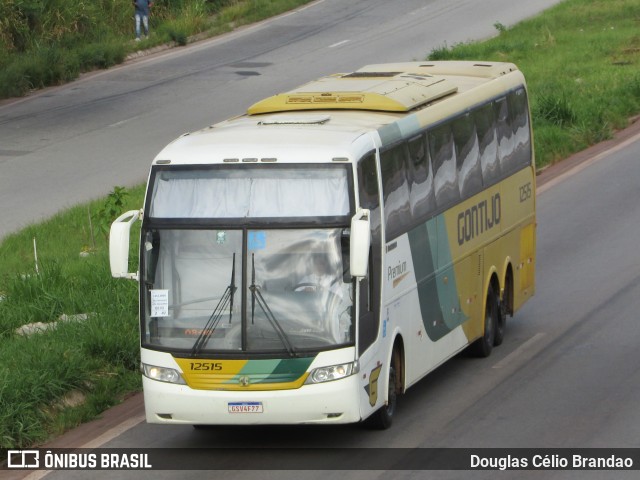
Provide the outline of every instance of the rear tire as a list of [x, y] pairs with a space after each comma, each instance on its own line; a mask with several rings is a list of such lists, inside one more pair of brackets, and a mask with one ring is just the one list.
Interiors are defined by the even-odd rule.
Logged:
[[496, 332], [498, 328], [499, 316], [500, 316], [497, 296], [494, 292], [492, 284], [490, 285], [488, 290], [485, 309], [484, 322], [484, 332], [482, 337], [475, 341], [472, 345], [472, 349], [474, 354], [479, 357], [485, 358], [490, 355], [496, 340]]
[[494, 346], [498, 346], [502, 344], [504, 340], [506, 328], [506, 316], [503, 312], [500, 306], [498, 309], [498, 317], [496, 323], [496, 328], [494, 340]]
[[507, 290], [506, 288], [502, 301], [498, 303], [495, 337], [494, 340], [494, 346], [498, 346], [502, 344], [504, 340], [506, 329], [507, 312], [508, 308], [505, 302], [509, 302]]

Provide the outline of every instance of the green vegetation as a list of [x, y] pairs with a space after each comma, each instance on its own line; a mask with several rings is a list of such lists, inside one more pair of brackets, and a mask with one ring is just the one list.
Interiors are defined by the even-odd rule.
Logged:
[[[127, 192], [117, 188], [105, 200], [74, 208], [58, 215], [46, 222], [31, 226], [4, 239], [0, 246], [0, 372], [0, 448], [18, 448], [35, 444], [91, 418], [120, 401], [124, 395], [140, 388], [136, 283], [110, 278], [106, 237], [93, 231], [101, 222], [108, 223], [124, 210], [136, 208], [142, 204], [143, 187]], [[52, 327], [54, 321], [56, 327], [26, 336], [18, 334], [16, 330], [24, 325], [33, 324]], [[63, 400], [72, 392], [83, 400], [79, 405], [66, 407]], [[132, 263], [138, 257], [132, 244]], [[62, 320], [74, 316], [80, 316], [79, 320]]]
[[640, 5], [637, 0], [568, 0], [536, 17], [509, 29], [499, 23], [494, 24], [498, 35], [487, 42], [455, 45], [451, 48], [441, 47], [432, 51], [428, 58], [432, 60], [476, 60], [513, 62], [524, 72], [529, 87], [538, 167], [543, 167], [600, 141], [610, 138], [615, 130], [626, 126], [630, 117], [640, 112], [640, 33]]
[[199, 38], [220, 34], [241, 25], [263, 19], [294, 8], [312, 0], [155, 0], [151, 10], [149, 38], [139, 43], [134, 42], [133, 4], [131, 0], [99, 0], [94, 2], [65, 0], [0, 0], [0, 98], [21, 96], [31, 90], [62, 83], [75, 79], [82, 72], [109, 67], [124, 61], [127, 55], [137, 50], [172, 42], [184, 46], [192, 35], [200, 34]]
[[[142, 206], [143, 186], [129, 191], [116, 187], [107, 198], [71, 209], [43, 223], [4, 238], [0, 247], [0, 448], [25, 448], [89, 419], [121, 400], [125, 394], [139, 389], [138, 357], [137, 288], [135, 283], [110, 277], [105, 234], [110, 222], [121, 212]], [[625, 126], [628, 117], [640, 112], [640, 45], [638, 0], [569, 0], [543, 15], [510, 29], [496, 22], [497, 38], [482, 43], [439, 48], [431, 52], [430, 59], [472, 59], [513, 61], [525, 72], [530, 88], [538, 159], [545, 165], [611, 135], [613, 129]], [[6, 90], [10, 78], [26, 89], [48, 84], [37, 75], [46, 73], [53, 84], [68, 79], [68, 65], [105, 67], [133, 48], [131, 10], [128, 0], [74, 4], [74, 13], [61, 11], [52, 18], [69, 20], [60, 24], [44, 19], [44, 5], [64, 7], [65, 0], [0, 0], [0, 83]], [[147, 46], [170, 39], [180, 43], [195, 31], [230, 28], [306, 2], [299, 0], [208, 1], [160, 0], [156, 2], [154, 35], [141, 43]], [[58, 322], [58, 327], [27, 337], [15, 333], [21, 325]], [[65, 406], [62, 401], [72, 391], [85, 400], [75, 406]], [[61, 315], [87, 314], [87, 320], [60, 322]], [[131, 265], [137, 260], [136, 245], [131, 244]], [[106, 19], [113, 30], [94, 19], [93, 15]], [[34, 238], [37, 246], [37, 265], [34, 253]], [[197, 29], [195, 18], [204, 22]], [[51, 71], [49, 62], [60, 67]], [[217, 10], [215, 18], [206, 16]]]

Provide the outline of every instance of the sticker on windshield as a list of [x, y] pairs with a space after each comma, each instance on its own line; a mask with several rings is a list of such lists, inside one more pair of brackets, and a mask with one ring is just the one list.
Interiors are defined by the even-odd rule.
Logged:
[[151, 304], [151, 317], [169, 317], [169, 307], [168, 290], [164, 289], [162, 290], [150, 290]]
[[226, 241], [226, 232], [224, 231], [218, 231], [216, 235], [216, 243], [220, 245], [224, 244]]
[[260, 250], [266, 248], [266, 233], [263, 231], [252, 231], [248, 233], [248, 249], [253, 250]]

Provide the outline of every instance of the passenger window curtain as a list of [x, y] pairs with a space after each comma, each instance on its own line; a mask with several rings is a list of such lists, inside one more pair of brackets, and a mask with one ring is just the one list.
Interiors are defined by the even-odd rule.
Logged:
[[177, 178], [157, 179], [151, 205], [150, 216], [156, 218], [227, 218], [344, 216], [350, 213], [346, 176], [323, 175], [326, 171], [316, 171], [301, 178], [293, 178], [285, 173], [279, 178], [272, 176], [265, 178], [240, 177], [204, 178]]

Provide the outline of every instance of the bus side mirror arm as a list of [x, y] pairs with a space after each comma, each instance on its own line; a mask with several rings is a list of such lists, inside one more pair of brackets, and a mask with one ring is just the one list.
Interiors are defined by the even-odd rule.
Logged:
[[135, 221], [141, 218], [142, 214], [142, 210], [131, 210], [118, 217], [112, 224], [110, 229], [109, 244], [109, 252], [111, 273], [114, 278], [125, 278], [138, 280], [139, 276], [138, 273], [129, 273], [128, 270], [130, 231], [131, 227]]
[[360, 279], [367, 275], [369, 254], [371, 240], [370, 227], [370, 211], [367, 209], [359, 209], [352, 218], [351, 222], [350, 237], [350, 270], [351, 276]]

